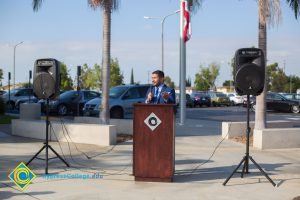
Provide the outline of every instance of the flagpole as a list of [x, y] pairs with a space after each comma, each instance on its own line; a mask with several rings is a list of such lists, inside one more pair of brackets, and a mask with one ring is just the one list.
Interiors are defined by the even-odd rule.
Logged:
[[183, 31], [184, 29], [184, 9], [182, 5], [183, 2], [187, 3], [187, 1], [185, 0], [180, 0], [180, 120], [179, 124], [182, 125], [184, 125], [186, 118], [186, 48], [185, 44]]

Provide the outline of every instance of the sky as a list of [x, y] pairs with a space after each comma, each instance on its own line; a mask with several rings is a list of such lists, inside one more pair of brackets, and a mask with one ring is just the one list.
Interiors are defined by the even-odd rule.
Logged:
[[[94, 10], [90, 8], [87, 0], [44, 0], [42, 6], [38, 12], [33, 12], [31, 0], [0, 0], [0, 66], [4, 71], [3, 85], [7, 85], [7, 72], [13, 73], [13, 45], [23, 41], [16, 49], [16, 83], [28, 81], [29, 70], [33, 70], [34, 60], [41, 58], [54, 58], [66, 64], [70, 70], [71, 76], [74, 80], [77, 66], [87, 63], [91, 67], [96, 63], [101, 64], [102, 52], [102, 13], [101, 9]], [[214, 61], [220, 65], [220, 74], [216, 82], [219, 87], [226, 80], [231, 79], [231, 68], [229, 63], [237, 49], [247, 47], [258, 46], [258, 9], [256, 0], [204, 0], [202, 7], [192, 15], [192, 36], [186, 45], [187, 75], [194, 83], [195, 73], [199, 72], [201, 66], [207, 66]], [[119, 60], [121, 71], [124, 75], [124, 82], [129, 84], [131, 71], [133, 67], [135, 81], [142, 83], [148, 83], [150, 72], [161, 68], [161, 22], [157, 19], [144, 19], [144, 16], [162, 17], [174, 12], [179, 9], [179, 0], [120, 0], [119, 9], [112, 14], [111, 56]], [[300, 76], [300, 19], [296, 20], [290, 7], [282, 0], [281, 4], [282, 10], [282, 19], [280, 25], [273, 27], [269, 27], [267, 31], [268, 43], [267, 59], [269, 64], [277, 62], [281, 68], [285, 66], [285, 73]], [[179, 13], [167, 18], [164, 25], [164, 50], [165, 72], [178, 86], [179, 80]]]

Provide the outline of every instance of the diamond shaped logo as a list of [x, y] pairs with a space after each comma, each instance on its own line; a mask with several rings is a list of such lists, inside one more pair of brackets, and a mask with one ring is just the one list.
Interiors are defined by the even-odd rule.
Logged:
[[153, 131], [160, 125], [162, 121], [152, 112], [144, 121], [145, 124]]
[[19, 190], [24, 190], [36, 177], [36, 176], [22, 161], [8, 176], [8, 178], [12, 180], [15, 184], [16, 185], [21, 189]]

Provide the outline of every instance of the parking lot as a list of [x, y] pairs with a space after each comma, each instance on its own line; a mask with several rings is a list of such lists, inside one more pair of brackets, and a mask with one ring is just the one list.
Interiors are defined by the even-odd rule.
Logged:
[[[190, 119], [213, 120], [211, 121], [246, 121], [246, 116], [247, 112], [246, 108], [239, 106], [231, 106], [229, 107], [213, 107], [191, 108], [187, 109], [187, 118]], [[299, 121], [300, 119], [300, 114], [288, 113], [269, 111], [267, 113], [267, 119], [268, 121], [277, 120], [287, 120], [292, 121], [290, 120]], [[250, 112], [250, 120], [254, 120], [255, 118], [255, 114], [254, 112]]]
[[[187, 115], [187, 119], [208, 120], [217, 122], [228, 121], [246, 121], [246, 117], [247, 111], [245, 107], [239, 106], [230, 106], [228, 107], [209, 107], [191, 108], [187, 108], [186, 111]], [[300, 121], [300, 116], [299, 112], [298, 114], [283, 112], [268, 111], [267, 114], [267, 121], [280, 120], [296, 121]], [[255, 118], [255, 112], [250, 111], [250, 120], [254, 120]], [[73, 119], [75, 114], [71, 113], [70, 115], [64, 116], [64, 118], [69, 119]], [[15, 114], [18, 115], [20, 111], [16, 110], [12, 110], [7, 113]], [[125, 118], [131, 119], [134, 117], [131, 115], [129, 115]], [[177, 119], [179, 116], [179, 108], [178, 106], [177, 113]], [[55, 114], [51, 115], [55, 116]]]

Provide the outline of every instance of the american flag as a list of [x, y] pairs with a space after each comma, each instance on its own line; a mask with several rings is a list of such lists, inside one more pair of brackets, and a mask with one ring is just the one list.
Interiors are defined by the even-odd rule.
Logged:
[[184, 42], [186, 42], [190, 39], [191, 35], [191, 29], [190, 16], [189, 5], [187, 1], [182, 1], [182, 8], [184, 17], [183, 32], [183, 36]]

